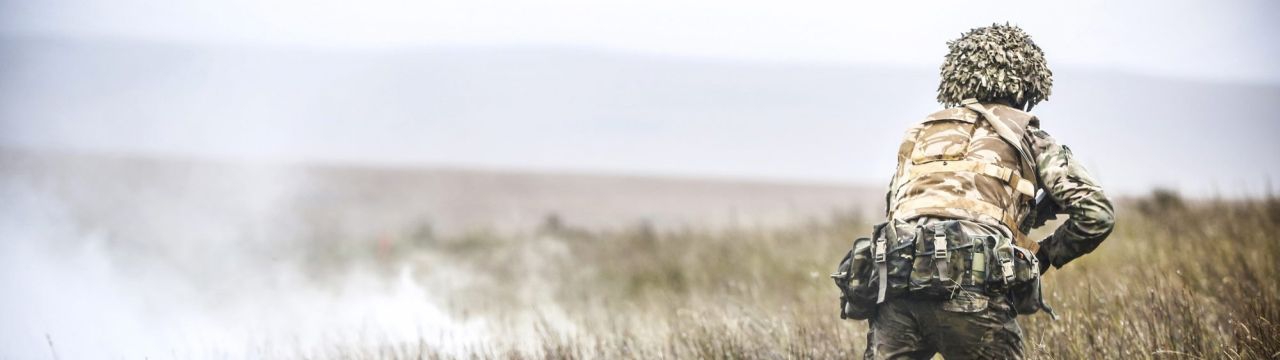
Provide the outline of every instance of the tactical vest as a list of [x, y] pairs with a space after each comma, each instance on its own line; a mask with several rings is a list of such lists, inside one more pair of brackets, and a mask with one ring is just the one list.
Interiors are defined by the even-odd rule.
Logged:
[[1034, 159], [1028, 150], [1031, 146], [1026, 128], [1035, 118], [1030, 114], [1008, 106], [993, 104], [981, 104], [971, 99], [963, 102], [961, 107], [949, 108], [930, 115], [921, 123], [909, 130], [898, 152], [898, 169], [889, 194], [888, 210], [890, 219], [910, 220], [922, 216], [968, 220], [981, 223], [1005, 225], [1014, 235], [1014, 243], [1034, 252], [1039, 244], [1028, 240], [1019, 225], [1022, 218], [1030, 211], [1038, 188]]

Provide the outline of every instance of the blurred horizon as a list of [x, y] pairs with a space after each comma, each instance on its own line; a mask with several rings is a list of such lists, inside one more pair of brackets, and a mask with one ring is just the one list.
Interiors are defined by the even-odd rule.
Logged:
[[[926, 66], [720, 60], [580, 47], [500, 46], [433, 46], [395, 50], [290, 48], [277, 46], [188, 44], [127, 39], [104, 40], [0, 36], [0, 130], [0, 146], [44, 150], [277, 163], [326, 163], [421, 167], [442, 167], [878, 186], [888, 178], [901, 130], [939, 107], [933, 99], [937, 72]], [[1073, 149], [1113, 194], [1141, 196], [1153, 188], [1168, 188], [1198, 197], [1266, 195], [1280, 171], [1278, 162], [1253, 160], [1259, 154], [1280, 153], [1280, 146], [1268, 139], [1280, 110], [1280, 86], [1168, 78], [1081, 65], [1056, 67], [1055, 95], [1034, 110], [1046, 130]], [[1179, 163], [1177, 167], [1140, 167], [1150, 163]]]

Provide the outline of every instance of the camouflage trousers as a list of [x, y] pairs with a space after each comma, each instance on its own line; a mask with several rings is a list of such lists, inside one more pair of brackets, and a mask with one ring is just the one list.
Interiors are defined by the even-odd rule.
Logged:
[[1015, 319], [1016, 312], [1004, 297], [989, 298], [980, 294], [969, 292], [962, 292], [951, 300], [919, 300], [904, 298], [889, 300], [879, 306], [876, 315], [869, 319], [870, 325], [864, 359], [928, 359], [939, 353], [948, 360], [965, 359], [1023, 359], [1022, 333]]

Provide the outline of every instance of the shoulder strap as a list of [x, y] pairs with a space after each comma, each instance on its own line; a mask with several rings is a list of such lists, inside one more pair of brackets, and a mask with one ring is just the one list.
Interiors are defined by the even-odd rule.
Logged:
[[[1035, 170], [1034, 159], [1024, 144], [1023, 137], [1014, 132], [1009, 126], [998, 118], [993, 112], [979, 104], [975, 99], [968, 99], [961, 102], [965, 107], [982, 115], [982, 119], [993, 127], [999, 136], [1013, 147], [1018, 152], [1022, 166], [1033, 174]], [[1034, 186], [1039, 187], [1039, 183]], [[1038, 178], [1038, 176], [1032, 178]]]
[[[961, 102], [967, 108], [981, 114], [984, 121], [991, 125], [998, 135], [1015, 149], [1019, 155], [1022, 166], [1029, 171], [1036, 181], [1034, 187], [1039, 188], [1039, 177], [1036, 173], [1035, 160], [1030, 154], [1023, 142], [1023, 136], [1019, 136], [1014, 131], [989, 109], [985, 108], [974, 99], [967, 99]], [[1038, 248], [1038, 243], [1028, 239], [1019, 226], [1022, 221], [1005, 217], [1006, 224], [1014, 235], [1014, 242], [1022, 247], [1034, 250]], [[1034, 201], [1035, 196], [1031, 195], [1030, 200]]]

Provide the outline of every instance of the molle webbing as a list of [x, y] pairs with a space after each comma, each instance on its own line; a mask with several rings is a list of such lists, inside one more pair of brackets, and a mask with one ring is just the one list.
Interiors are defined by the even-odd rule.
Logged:
[[1035, 184], [1021, 177], [1015, 170], [988, 163], [969, 160], [957, 160], [955, 161], [936, 161], [910, 166], [906, 172], [906, 178], [911, 179], [927, 174], [945, 172], [971, 172], [985, 175], [1001, 180], [1022, 194], [1030, 198], [1035, 197]]

